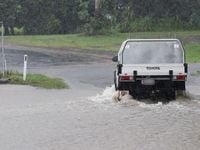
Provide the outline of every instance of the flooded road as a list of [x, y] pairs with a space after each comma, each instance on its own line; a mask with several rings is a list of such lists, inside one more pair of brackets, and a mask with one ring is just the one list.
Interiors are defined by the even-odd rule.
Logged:
[[[173, 101], [167, 104], [163, 104], [160, 102], [156, 104], [149, 104], [137, 101], [126, 95], [118, 104], [111, 99], [115, 93], [113, 85], [113, 70], [115, 65], [109, 61], [110, 53], [109, 57], [86, 54], [69, 52], [62, 52], [57, 53], [44, 51], [42, 52], [26, 50], [17, 50], [9, 49], [7, 54], [8, 64], [11, 68], [20, 71], [23, 63], [23, 54], [29, 52], [29, 72], [42, 73], [52, 76], [61, 77], [65, 79], [69, 84], [71, 88], [68, 90], [47, 90], [24, 86], [0, 85], [0, 122], [0, 148], [6, 150], [65, 150], [103, 150], [123, 150], [136, 150], [169, 150], [173, 149], [180, 150], [199, 150], [200, 144], [200, 77], [196, 76], [190, 76], [187, 85], [187, 97], [179, 97], [177, 101]], [[199, 64], [190, 64], [190, 75], [200, 69]], [[75, 58], [69, 54], [70, 53], [76, 56]]]

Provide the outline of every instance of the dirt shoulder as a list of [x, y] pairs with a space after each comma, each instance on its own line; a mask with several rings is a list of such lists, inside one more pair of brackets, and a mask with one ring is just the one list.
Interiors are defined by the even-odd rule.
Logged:
[[113, 56], [117, 54], [117, 52], [102, 50], [94, 50], [80, 49], [64, 48], [56, 48], [40, 47], [34, 47], [26, 46], [16, 45], [8, 43], [5, 44], [5, 49], [21, 50], [26, 51], [38, 52], [42, 53], [55, 54], [59, 55], [71, 53], [72, 54], [82, 55], [86, 55], [95, 59], [96, 57], [98, 62], [99, 59], [102, 59], [106, 61], [110, 61]]

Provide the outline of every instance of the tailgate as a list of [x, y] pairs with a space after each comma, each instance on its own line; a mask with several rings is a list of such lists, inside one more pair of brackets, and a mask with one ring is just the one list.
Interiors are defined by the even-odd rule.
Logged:
[[141, 76], [150, 75], [169, 75], [169, 71], [172, 70], [174, 75], [185, 74], [185, 72], [184, 65], [182, 64], [144, 64], [132, 65], [132, 64], [130, 65], [126, 64], [126, 65], [124, 64], [122, 68], [122, 74], [133, 75], [133, 71], [137, 71], [137, 75]]

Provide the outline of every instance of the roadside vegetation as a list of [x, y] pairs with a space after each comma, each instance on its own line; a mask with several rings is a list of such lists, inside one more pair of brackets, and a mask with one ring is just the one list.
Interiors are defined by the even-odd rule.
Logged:
[[[48, 89], [63, 89], [68, 88], [68, 86], [62, 79], [56, 78], [51, 78], [44, 75], [38, 74], [28, 74], [27, 77], [26, 81], [23, 81], [23, 75], [21, 73], [15, 72], [7, 72], [3, 78], [4, 78], [8, 79], [8, 83], [10, 84], [27, 85]], [[1, 72], [1, 76], [2, 78], [2, 74]]]
[[186, 58], [187, 62], [194, 63], [200, 63], [200, 43], [196, 44], [198, 43], [194, 43], [192, 44], [186, 44], [185, 48], [186, 50]]
[[67, 48], [76, 49], [95, 50], [118, 51], [122, 41], [129, 38], [178, 38], [182, 40], [184, 44], [184, 46], [186, 50], [187, 61], [191, 63], [195, 63], [200, 62], [200, 31], [185, 31], [183, 32], [146, 32], [124, 33], [115, 33], [103, 35], [87, 36], [80, 34], [55, 35], [45, 35], [23, 36], [7, 36], [6, 38], [6, 42], [13, 44], [28, 46], [39, 47], [56, 48], [60, 48], [69, 49]]
[[111, 31], [124, 33], [131, 32], [141, 32], [164, 31], [169, 31], [174, 30], [178, 31], [191, 30], [198, 30], [200, 27], [200, 2], [197, 0], [169, 0], [165, 1], [157, 0], [61, 0], [57, 1], [53, 0], [28, 0], [24, 1], [20, 0], [4, 0], [0, 2], [0, 21], [4, 21], [5, 33], [7, 35], [22, 34], [30, 35], [41, 34], [58, 34], [81, 33], [88, 35], [94, 35], [105, 34]]

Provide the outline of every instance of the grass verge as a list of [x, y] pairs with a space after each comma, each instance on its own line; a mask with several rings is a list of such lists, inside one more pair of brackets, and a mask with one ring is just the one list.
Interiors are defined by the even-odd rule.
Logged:
[[126, 33], [114, 33], [106, 35], [88, 36], [84, 36], [80, 34], [57, 35], [45, 35], [23, 36], [9, 36], [5, 38], [8, 43], [27, 46], [40, 47], [61, 48], [69, 48], [80, 49], [97, 50], [118, 51], [122, 42], [126, 39], [131, 38], [177, 38], [184, 39], [185, 46], [187, 53], [187, 60], [191, 63], [200, 62], [200, 42], [200, 37], [200, 31], [186, 31], [182, 32], [148, 32]]
[[23, 75], [21, 73], [13, 72], [8, 72], [4, 75], [6, 76], [4, 77], [9, 79], [9, 83], [12, 84], [24, 85], [28, 85], [32, 86], [37, 87], [48, 89], [63, 89], [68, 88], [68, 86], [62, 79], [56, 78], [51, 78], [44, 75], [38, 74], [28, 74], [27, 77], [26, 81], [23, 81]]
[[186, 52], [186, 60], [191, 63], [199, 63], [200, 61], [200, 44], [188, 44], [185, 46]]

